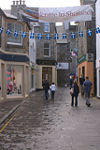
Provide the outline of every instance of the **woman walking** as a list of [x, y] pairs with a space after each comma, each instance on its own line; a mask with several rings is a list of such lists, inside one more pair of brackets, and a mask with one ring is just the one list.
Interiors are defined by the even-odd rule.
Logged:
[[77, 80], [75, 78], [74, 83], [72, 86], [73, 91], [72, 95], [72, 99], [71, 106], [74, 106], [74, 97], [75, 99], [75, 104], [76, 108], [78, 105], [78, 97], [79, 91], [79, 87], [77, 83]]

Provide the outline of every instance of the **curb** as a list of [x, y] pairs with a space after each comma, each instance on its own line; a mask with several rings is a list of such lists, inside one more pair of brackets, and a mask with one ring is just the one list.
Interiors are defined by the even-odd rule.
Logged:
[[92, 97], [93, 100], [99, 102], [100, 102], [100, 99], [96, 97]]
[[11, 110], [5, 115], [4, 116], [4, 117], [0, 119], [0, 125], [5, 122], [6, 119], [10, 116], [16, 111], [17, 111], [17, 109], [27, 100], [22, 101], [20, 104], [19, 104], [16, 106], [11, 109], [13, 110]]

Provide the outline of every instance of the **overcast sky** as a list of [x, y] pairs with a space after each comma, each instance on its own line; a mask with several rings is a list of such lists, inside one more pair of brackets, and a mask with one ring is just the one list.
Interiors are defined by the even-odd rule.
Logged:
[[[75, 6], [79, 6], [80, 2], [80, 0], [25, 0], [25, 4], [30, 7], [62, 7]], [[10, 9], [11, 4], [12, 6], [12, 1], [14, 0], [0, 0], [0, 8], [3, 9]]]

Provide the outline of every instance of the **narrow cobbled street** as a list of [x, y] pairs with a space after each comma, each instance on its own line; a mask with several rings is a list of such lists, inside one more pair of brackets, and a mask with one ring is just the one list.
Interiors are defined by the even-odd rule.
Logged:
[[44, 97], [44, 91], [38, 91], [33, 93], [29, 99], [25, 101], [23, 105], [19, 108], [15, 115], [15, 116], [9, 123], [5, 129], [0, 135], [0, 150], [100, 150], [100, 102], [97, 100], [93, 100], [92, 98], [91, 103], [92, 103], [91, 107], [87, 107], [85, 104], [85, 99], [80, 96], [79, 97], [79, 106], [77, 107], [71, 107], [70, 102], [71, 104], [71, 97], [69, 93], [69, 88], [58, 88], [56, 92], [54, 103], [50, 98], [47, 102]]

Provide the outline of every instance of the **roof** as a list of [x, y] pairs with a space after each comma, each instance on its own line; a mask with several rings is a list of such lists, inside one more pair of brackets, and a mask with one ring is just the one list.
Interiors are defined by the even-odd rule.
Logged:
[[17, 19], [17, 17], [13, 15], [10, 14], [10, 10], [8, 14], [8, 10], [6, 11], [7, 10], [2, 10], [0, 7], [0, 10], [5, 17], [13, 19]]
[[17, 19], [17, 17], [9, 13], [4, 10], [3, 11], [6, 17], [14, 19]]

